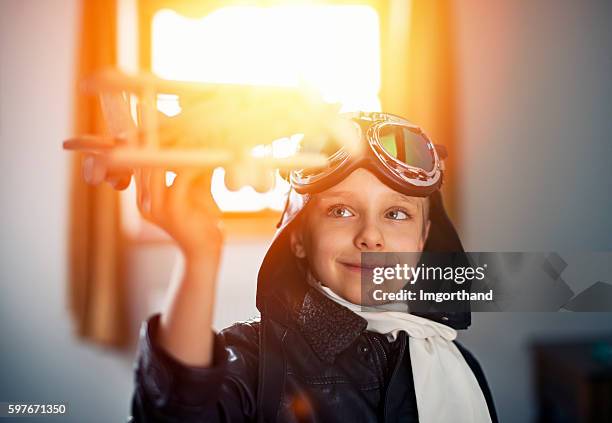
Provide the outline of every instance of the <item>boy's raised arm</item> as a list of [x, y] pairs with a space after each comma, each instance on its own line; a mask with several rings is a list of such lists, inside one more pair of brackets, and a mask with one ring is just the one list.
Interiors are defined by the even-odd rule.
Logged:
[[[212, 170], [200, 171], [189, 169], [179, 169], [171, 186], [166, 186], [166, 169], [134, 169], [138, 209], [143, 217], [166, 231], [176, 242], [184, 258], [184, 269], [180, 278], [171, 281], [162, 313], [159, 331], [159, 343], [170, 355], [186, 365], [206, 367], [211, 363], [213, 343], [212, 328], [216, 282], [223, 242], [223, 235], [220, 224], [220, 211], [212, 198], [211, 189]], [[130, 179], [129, 172], [123, 178], [116, 171], [112, 172], [94, 156], [86, 156], [82, 167], [84, 178], [88, 183], [96, 185], [106, 180], [117, 189], [126, 189], [127, 184], [116, 184], [117, 179]]]
[[[214, 333], [212, 326], [216, 286], [224, 238], [220, 222], [220, 213], [210, 191], [212, 171], [176, 170], [177, 175], [171, 186], [167, 187], [164, 169], [137, 169], [134, 174], [136, 185], [138, 208], [143, 217], [165, 230], [176, 242], [184, 259], [182, 271], [170, 284], [161, 314], [155, 315], [144, 324], [141, 336], [136, 374], [136, 386], [132, 403], [133, 421], [212, 421], [240, 421], [251, 418], [255, 410], [259, 325], [255, 324], [237, 324], [219, 334]], [[117, 179], [117, 174], [107, 175], [103, 165], [90, 160], [83, 167], [85, 180], [94, 185], [105, 180], [116, 186], [110, 178]], [[228, 361], [228, 353], [241, 360]], [[120, 184], [123, 189], [128, 184]]]
[[183, 363], [190, 366], [207, 367], [211, 365], [214, 335], [212, 329], [216, 283], [222, 249], [219, 247], [197, 252], [197, 255], [185, 256], [182, 277], [172, 281], [168, 290], [165, 304], [161, 314], [159, 338], [160, 343], [167, 352]]

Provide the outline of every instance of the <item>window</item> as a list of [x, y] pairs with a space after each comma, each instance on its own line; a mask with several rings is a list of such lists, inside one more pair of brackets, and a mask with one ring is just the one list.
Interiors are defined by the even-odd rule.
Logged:
[[[335, 2], [323, 3], [251, 2], [247, 5], [228, 2], [215, 2], [220, 6], [212, 9], [209, 2], [167, 1], [142, 1], [138, 15], [140, 20], [140, 69], [151, 71], [162, 78], [188, 81], [296, 86], [305, 83], [318, 88], [326, 100], [341, 103], [344, 110], [380, 110], [380, 34], [378, 13], [374, 7], [366, 3]], [[229, 221], [242, 219], [241, 230], [263, 226], [247, 222], [263, 218], [274, 223], [279, 219], [288, 185], [278, 176], [275, 187], [267, 193], [257, 193], [252, 187], [244, 187], [238, 192], [228, 191], [223, 183], [223, 168], [215, 169], [213, 180], [213, 196]], [[174, 114], [181, 112], [176, 98], [167, 96], [158, 98], [158, 107], [163, 113]], [[277, 140], [279, 146], [286, 149], [291, 147], [292, 139]], [[274, 224], [265, 224], [270, 235], [274, 229]]]

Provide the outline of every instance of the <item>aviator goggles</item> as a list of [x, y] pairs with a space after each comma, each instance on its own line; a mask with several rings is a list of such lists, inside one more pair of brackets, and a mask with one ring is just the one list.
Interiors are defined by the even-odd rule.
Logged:
[[443, 175], [443, 164], [442, 159], [446, 158], [446, 152], [443, 146], [435, 146], [419, 127], [398, 116], [387, 113], [374, 112], [343, 113], [343, 117], [350, 119], [355, 123], [355, 129], [359, 131], [362, 145], [358, 153], [351, 153], [338, 142], [332, 139], [317, 147], [318, 151], [308, 151], [325, 154], [328, 158], [326, 166], [293, 170], [289, 174], [289, 181], [296, 192], [303, 194], [320, 192], [334, 186], [356, 169], [361, 167], [370, 170], [388, 185], [397, 191], [410, 196], [425, 197], [438, 190], [442, 183]]

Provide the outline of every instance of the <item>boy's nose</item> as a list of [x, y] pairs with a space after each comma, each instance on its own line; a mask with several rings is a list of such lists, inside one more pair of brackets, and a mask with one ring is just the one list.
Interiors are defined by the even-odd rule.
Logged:
[[363, 250], [371, 250], [378, 251], [384, 249], [384, 241], [383, 236], [380, 230], [375, 225], [371, 224], [365, 224], [355, 238], [355, 244], [358, 249]]

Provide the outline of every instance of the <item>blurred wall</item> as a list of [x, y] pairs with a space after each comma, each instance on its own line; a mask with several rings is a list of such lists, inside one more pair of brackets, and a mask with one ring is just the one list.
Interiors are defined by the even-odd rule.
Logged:
[[131, 361], [127, 358], [82, 344], [74, 338], [66, 306], [66, 250], [68, 175], [68, 155], [61, 150], [61, 140], [72, 134], [72, 96], [78, 9], [78, 2], [74, 0], [1, 0], [0, 5], [0, 155], [2, 206], [0, 210], [0, 336], [0, 401], [67, 403], [70, 417], [56, 419], [62, 421], [120, 422], [126, 419], [131, 389]]
[[[462, 150], [460, 234], [467, 250], [477, 251], [603, 251], [612, 249], [612, 141], [612, 3], [608, 1], [539, 0], [501, 1], [454, 1], [458, 77], [459, 145]], [[529, 357], [525, 346], [530, 339], [555, 336], [579, 337], [591, 333], [612, 332], [612, 314], [600, 313], [516, 313], [484, 314], [473, 314], [473, 327], [460, 337], [479, 359], [490, 382], [502, 422], [527, 422], [534, 416]]]

